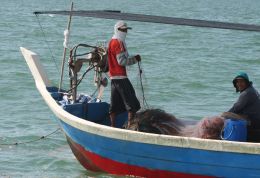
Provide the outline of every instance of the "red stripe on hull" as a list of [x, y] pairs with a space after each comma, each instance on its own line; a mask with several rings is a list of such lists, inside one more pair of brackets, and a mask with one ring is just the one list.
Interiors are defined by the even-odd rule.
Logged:
[[120, 175], [131, 175], [150, 178], [151, 177], [170, 178], [174, 177], [185, 178], [189, 177], [190, 178], [202, 178], [200, 177], [206, 178], [210, 176], [195, 175], [191, 174], [179, 173], [161, 170], [155, 170], [149, 169], [142, 167], [130, 165], [112, 160], [104, 157], [102, 157], [94, 153], [88, 151], [78, 144], [74, 142], [69, 138], [67, 136], [67, 140], [75, 156], [81, 164], [82, 165], [88, 170], [94, 171], [97, 172], [106, 172], [111, 174]]

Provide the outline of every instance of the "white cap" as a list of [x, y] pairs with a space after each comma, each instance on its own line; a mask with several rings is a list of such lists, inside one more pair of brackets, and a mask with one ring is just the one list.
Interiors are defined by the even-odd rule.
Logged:
[[118, 28], [123, 29], [133, 29], [130, 27], [128, 27], [126, 22], [122, 21], [118, 21], [115, 25], [115, 29], [120, 29]]

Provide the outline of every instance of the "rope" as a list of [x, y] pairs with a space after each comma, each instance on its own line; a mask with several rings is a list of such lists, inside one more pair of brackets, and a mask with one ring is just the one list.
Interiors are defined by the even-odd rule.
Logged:
[[35, 14], [36, 18], [41, 30], [44, 40], [51, 55], [51, 57], [53, 61], [55, 64], [57, 71], [59, 70], [58, 67], [57, 63], [55, 59], [52, 51], [47, 40], [46, 35], [43, 29], [43, 26], [41, 25], [40, 20], [37, 14]]
[[95, 95], [99, 88], [98, 86], [95, 91], [89, 96], [93, 97]]
[[138, 66], [139, 70], [140, 83], [142, 92], [143, 105], [145, 108], [149, 108], [149, 106], [147, 102], [145, 97], [143, 84], [142, 81], [142, 71], [139, 60], [138, 62]]
[[18, 145], [24, 144], [31, 143], [44, 139], [45, 139], [51, 135], [52, 135], [61, 130], [59, 127], [58, 129], [57, 129], [54, 131], [44, 136], [42, 136], [39, 138], [33, 140], [22, 142], [9, 143], [3, 144], [5, 143], [0, 143], [1, 146], [5, 146]]
[[85, 71], [81, 77], [78, 81], [76, 85], [76, 86], [73, 87], [66, 91], [68, 93], [72, 91], [74, 89], [78, 87], [78, 86], [81, 82], [87, 73], [95, 67], [96, 66], [89, 66], [86, 71]]

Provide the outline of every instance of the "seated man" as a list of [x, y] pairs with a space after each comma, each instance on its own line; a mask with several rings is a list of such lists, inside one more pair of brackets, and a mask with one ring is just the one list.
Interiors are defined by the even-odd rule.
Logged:
[[239, 72], [237, 76], [234, 78], [233, 83], [234, 87], [236, 88], [236, 92], [240, 92], [240, 95], [237, 101], [236, 101], [231, 109], [229, 109], [229, 112], [237, 114], [242, 115], [249, 121], [248, 124], [248, 141], [255, 141], [259, 140], [260, 136], [257, 137], [258, 134], [254, 131], [259, 130], [260, 130], [260, 96], [259, 94], [253, 86], [251, 81], [249, 81], [249, 78], [247, 74], [243, 72]]

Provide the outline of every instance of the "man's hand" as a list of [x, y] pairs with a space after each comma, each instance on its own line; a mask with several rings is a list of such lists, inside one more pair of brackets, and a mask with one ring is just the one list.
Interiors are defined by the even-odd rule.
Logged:
[[139, 63], [141, 60], [141, 56], [140, 55], [136, 55], [135, 58]]

